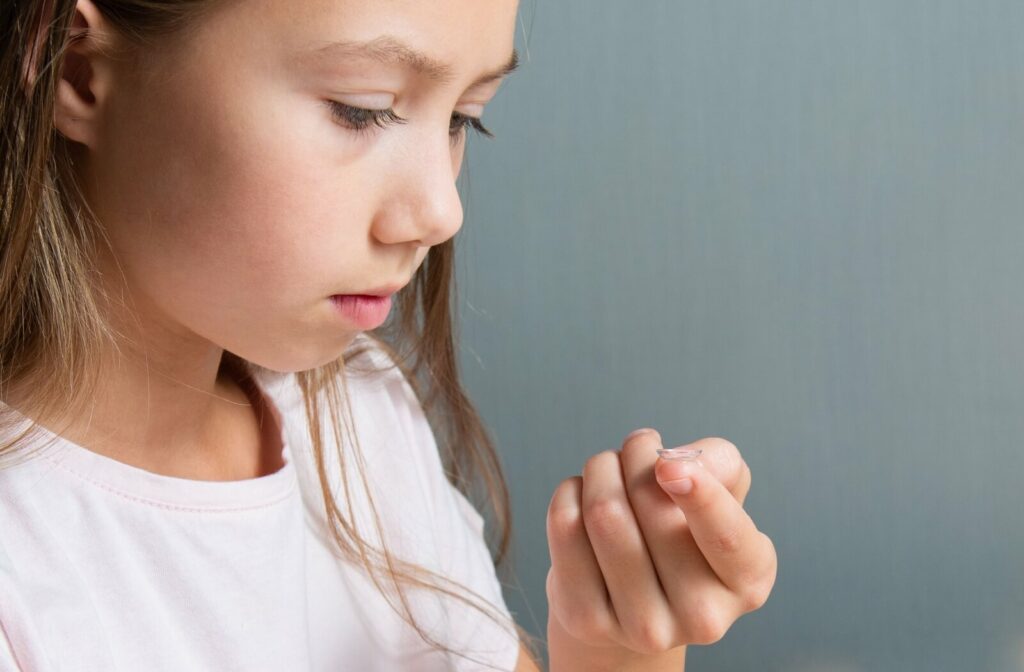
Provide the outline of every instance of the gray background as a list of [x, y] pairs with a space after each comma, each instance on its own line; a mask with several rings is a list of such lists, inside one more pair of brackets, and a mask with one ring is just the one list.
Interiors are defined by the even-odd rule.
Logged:
[[715, 434], [736, 442], [755, 474], [746, 509], [777, 544], [780, 574], [765, 607], [741, 618], [718, 644], [689, 649], [687, 669], [791, 671], [1024, 670], [1024, 499], [1018, 484], [1024, 465], [1018, 440], [1024, 429], [1024, 315], [1018, 298], [1024, 290], [1024, 3], [992, 0], [692, 1], [522, 0], [517, 46], [525, 61], [489, 106], [483, 118], [497, 138], [471, 137], [463, 186], [466, 214], [458, 260], [465, 382], [498, 442], [514, 499], [518, 583], [505, 589], [510, 607], [527, 630], [545, 635], [546, 509], [554, 486], [602, 449], [618, 449], [625, 434], [640, 426], [655, 426], [672, 446]]

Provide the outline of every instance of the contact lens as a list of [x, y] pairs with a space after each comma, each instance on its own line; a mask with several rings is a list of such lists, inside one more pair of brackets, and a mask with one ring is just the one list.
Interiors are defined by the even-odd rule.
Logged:
[[682, 447], [674, 448], [661, 448], [657, 449], [658, 455], [665, 459], [672, 460], [693, 461], [702, 454], [703, 449], [689, 449]]

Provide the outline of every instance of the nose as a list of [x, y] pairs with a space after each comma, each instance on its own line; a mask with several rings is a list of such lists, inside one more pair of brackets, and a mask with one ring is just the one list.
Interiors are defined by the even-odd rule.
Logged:
[[428, 247], [442, 243], [456, 234], [463, 223], [463, 210], [456, 183], [461, 161], [461, 153], [452, 151], [447, 135], [441, 138], [434, 134], [429, 138], [421, 136], [417, 149], [405, 152], [396, 160], [403, 166], [391, 175], [388, 197], [378, 212], [373, 227], [374, 236], [383, 243], [392, 244], [414, 242], [419, 246]]

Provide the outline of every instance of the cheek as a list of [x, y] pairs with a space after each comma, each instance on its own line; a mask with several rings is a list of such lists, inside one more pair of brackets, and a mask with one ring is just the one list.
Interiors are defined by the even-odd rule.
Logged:
[[114, 151], [97, 165], [104, 202], [101, 214], [129, 281], [178, 319], [208, 333], [276, 319], [295, 327], [312, 318], [332, 289], [349, 284], [344, 269], [362, 267], [356, 262], [364, 255], [370, 212], [362, 212], [357, 194], [365, 190], [355, 166], [337, 166], [330, 152], [309, 135], [309, 124], [298, 124], [279, 114], [253, 112], [251, 105], [233, 103], [236, 97], [199, 91], [189, 98], [180, 91], [152, 102], [144, 111], [136, 107], [119, 127]]

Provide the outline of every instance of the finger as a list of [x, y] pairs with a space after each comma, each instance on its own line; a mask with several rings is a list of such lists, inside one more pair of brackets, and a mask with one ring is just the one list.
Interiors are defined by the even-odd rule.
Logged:
[[667, 628], [673, 621], [671, 611], [626, 492], [619, 456], [616, 452], [606, 450], [591, 457], [584, 465], [582, 503], [584, 521], [591, 544], [601, 569], [621, 631], [628, 639], [623, 644], [644, 644], [653, 641], [667, 641], [674, 637], [674, 632], [653, 633], [649, 630], [662, 624]]
[[583, 521], [581, 505], [582, 476], [575, 476], [564, 480], [557, 486], [549, 504], [546, 524], [551, 566], [548, 590], [549, 605], [564, 628], [576, 637], [582, 637], [589, 633], [616, 633], [618, 628], [601, 570], [590, 544]]
[[742, 470], [740, 478], [735, 488], [730, 490], [739, 503], [743, 505], [746, 497], [749, 493], [752, 480], [752, 475], [748, 464], [741, 457], [742, 463]]
[[706, 470], [716, 477], [733, 495], [736, 500], [742, 504], [749, 490], [750, 484], [750, 471], [736, 446], [728, 440], [718, 437], [706, 437], [684, 446], [689, 449], [702, 449], [700, 459]]
[[[661, 486], [685, 513], [690, 531], [709, 564], [725, 585], [748, 601], [753, 602], [764, 592], [775, 561], [774, 548], [767, 536], [760, 532], [742, 506], [718, 479], [713, 477], [702, 465], [700, 459], [690, 462], [658, 459], [655, 466], [656, 476]], [[681, 491], [677, 486], [688, 480], [691, 486], [687, 492]]]
[[662, 446], [657, 434], [628, 438], [623, 445], [620, 456], [627, 493], [664, 591], [673, 613], [684, 615], [691, 611], [695, 596], [730, 592], [711, 567], [690, 531], [686, 517], [678, 504], [661, 487], [655, 477], [655, 464], [658, 458], [656, 450]]

